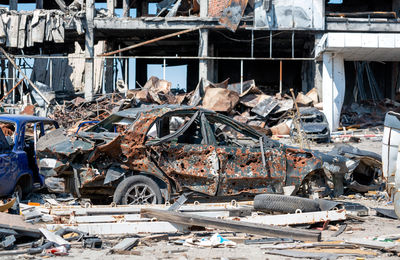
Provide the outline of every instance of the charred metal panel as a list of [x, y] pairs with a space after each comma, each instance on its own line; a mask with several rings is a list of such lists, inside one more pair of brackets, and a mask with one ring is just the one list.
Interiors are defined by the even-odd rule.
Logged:
[[[256, 28], [277, 29], [303, 29], [324, 30], [324, 0], [319, 0], [299, 1], [293, 0], [256, 0], [255, 4], [254, 19], [254, 25]], [[265, 2], [273, 2], [267, 4]]]
[[219, 21], [220, 24], [225, 26], [225, 27], [233, 32], [235, 32], [238, 26], [243, 15], [243, 14], [248, 2], [248, 0], [230, 0], [227, 6], [224, 10]]
[[286, 185], [288, 186], [293, 185], [297, 185], [301, 184], [304, 179], [308, 174], [316, 171], [317, 170], [322, 169], [322, 161], [318, 158], [315, 157], [312, 153], [296, 149], [288, 148], [285, 150], [287, 161], [287, 174]]
[[165, 145], [161, 152], [161, 155], [158, 163], [160, 168], [172, 179], [179, 184], [181, 190], [185, 188], [209, 195], [216, 195], [219, 181], [220, 171], [219, 161], [214, 146], [202, 145], [174, 144], [172, 143], [168, 145]]
[[283, 193], [282, 187], [284, 184], [286, 176], [286, 163], [285, 156], [280, 150], [274, 149], [265, 150], [266, 166], [264, 167], [260, 148], [238, 147], [217, 147], [217, 153], [221, 161], [222, 175], [221, 187], [219, 189], [219, 195], [234, 195], [245, 192], [246, 193]]

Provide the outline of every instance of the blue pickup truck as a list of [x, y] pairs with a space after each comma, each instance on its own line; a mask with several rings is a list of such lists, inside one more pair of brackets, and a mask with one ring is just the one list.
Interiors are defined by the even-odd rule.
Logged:
[[34, 189], [43, 187], [44, 182], [44, 178], [39, 172], [36, 155], [36, 143], [39, 138], [48, 132], [59, 127], [57, 122], [48, 118], [33, 116], [22, 115], [0, 114], [0, 197], [7, 196], [17, 192], [18, 196], [22, 197], [26, 195]]

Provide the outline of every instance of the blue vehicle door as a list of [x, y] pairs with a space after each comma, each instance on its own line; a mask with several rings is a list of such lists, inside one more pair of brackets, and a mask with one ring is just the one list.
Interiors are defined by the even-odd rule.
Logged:
[[15, 184], [16, 179], [19, 171], [18, 168], [18, 157], [17, 155], [7, 141], [2, 131], [0, 129], [0, 196], [4, 196], [9, 194], [13, 191]]

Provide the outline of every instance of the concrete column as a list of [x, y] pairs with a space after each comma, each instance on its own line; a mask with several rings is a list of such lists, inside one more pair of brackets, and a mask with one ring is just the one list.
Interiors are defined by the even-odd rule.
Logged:
[[9, 0], [9, 10], [17, 10], [18, 8], [18, 0]]
[[36, 0], [36, 9], [43, 9], [43, 0]]
[[124, 82], [126, 85], [128, 90], [129, 88], [129, 58], [125, 58], [123, 62], [124, 62]]
[[8, 84], [7, 91], [11, 90], [13, 86], [15, 75], [15, 70], [13, 65], [9, 62], [8, 63]]
[[313, 63], [315, 67], [314, 80], [314, 87], [317, 89], [318, 95], [320, 97], [320, 101], [323, 96], [322, 78], [323, 70], [323, 62], [319, 61], [314, 61]]
[[129, 11], [130, 9], [129, 4], [129, 0], [123, 0], [123, 17], [129, 17]]
[[[209, 60], [208, 63], [208, 79], [212, 82], [218, 82], [217, 77], [216, 60]], [[208, 55], [212, 57], [215, 57], [215, 48], [214, 44], [209, 43], [208, 51]]]
[[[202, 57], [207, 57], [208, 55], [209, 48], [208, 47], [208, 39], [209, 33], [208, 29], [200, 29], [199, 40], [200, 41], [199, 46], [199, 56]], [[199, 80], [203, 79], [201, 78], [208, 79], [208, 60], [199, 60]]]
[[85, 84], [84, 91], [85, 99], [89, 101], [92, 100], [93, 96], [94, 74], [94, 23], [93, 23], [95, 11], [94, 0], [86, 0], [86, 22], [85, 45]]
[[[114, 89], [113, 87], [114, 83], [114, 73], [113, 75], [114, 69], [114, 59], [108, 58], [109, 59], [105, 59], [106, 68], [105, 69], [105, 92], [108, 93], [112, 93]], [[106, 43], [107, 49], [106, 47], [107, 51], [109, 51], [113, 50], [112, 45], [113, 47], [112, 43], [108, 42]]]
[[200, 0], [200, 17], [203, 18], [207, 17], [208, 15], [208, 0]]
[[107, 7], [108, 11], [111, 16], [114, 16], [115, 12], [115, 0], [107, 0]]
[[345, 92], [345, 81], [344, 60], [343, 56], [339, 54], [327, 53], [323, 53], [323, 77], [322, 81], [323, 89], [323, 111], [327, 118], [331, 131], [335, 131], [339, 127], [340, 115], [343, 104]]

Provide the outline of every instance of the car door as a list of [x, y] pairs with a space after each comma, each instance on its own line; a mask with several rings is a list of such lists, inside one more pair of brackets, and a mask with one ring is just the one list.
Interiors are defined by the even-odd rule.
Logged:
[[9, 195], [13, 191], [18, 174], [19, 170], [18, 157], [9, 144], [6, 139], [3, 133], [0, 128], [0, 196]]
[[[158, 167], [170, 178], [174, 180], [177, 185], [178, 191], [186, 189], [213, 196], [217, 191], [219, 180], [220, 170], [218, 157], [216, 153], [215, 147], [208, 145], [207, 140], [206, 133], [201, 123], [201, 112], [194, 113], [191, 110], [191, 114], [185, 114], [181, 112], [178, 114], [170, 114], [162, 119], [155, 125], [159, 126], [171, 125], [172, 119], [177, 118], [181, 118], [183, 122], [181, 126], [175, 131], [168, 131], [168, 134], [147, 142], [146, 145], [152, 150], [153, 160], [157, 162]], [[163, 132], [157, 129], [158, 133]]]
[[216, 142], [216, 150], [221, 166], [221, 177], [218, 195], [236, 195], [244, 192], [253, 193], [282, 193], [282, 184], [284, 184], [286, 176], [286, 160], [283, 152], [278, 149], [267, 147], [265, 140], [261, 135], [256, 133], [247, 131], [239, 124], [224, 116], [213, 114], [209, 114], [207, 118], [214, 131]]

